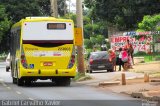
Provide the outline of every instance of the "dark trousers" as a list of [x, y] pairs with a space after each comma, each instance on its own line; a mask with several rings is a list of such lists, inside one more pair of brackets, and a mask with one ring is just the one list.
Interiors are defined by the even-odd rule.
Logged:
[[124, 63], [121, 59], [120, 57], [119, 59], [119, 71], [121, 71], [121, 66], [124, 67]]

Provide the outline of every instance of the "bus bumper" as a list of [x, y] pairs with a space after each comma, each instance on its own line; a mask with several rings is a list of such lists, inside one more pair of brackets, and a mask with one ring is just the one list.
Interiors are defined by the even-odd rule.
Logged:
[[63, 77], [74, 78], [76, 74], [76, 67], [71, 68], [73, 69], [23, 69], [20, 71], [19, 78], [26, 77], [36, 77], [39, 78], [37, 77], [42, 78], [50, 78], [59, 77]]

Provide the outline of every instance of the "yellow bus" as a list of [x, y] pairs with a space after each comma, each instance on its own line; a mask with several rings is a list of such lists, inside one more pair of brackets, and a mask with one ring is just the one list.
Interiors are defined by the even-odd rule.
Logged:
[[12, 26], [11, 31], [11, 46], [10, 50], [11, 52], [11, 74], [13, 79], [13, 83], [17, 84], [18, 86], [22, 86], [26, 84], [30, 84], [33, 82], [39, 80], [37, 79], [44, 80], [51, 79], [51, 81], [57, 85], [65, 86], [69, 86], [71, 81], [71, 78], [74, 78], [76, 74], [75, 52], [74, 37], [74, 24], [72, 20], [66, 19], [58, 19], [51, 17], [25, 17], [27, 18], [21, 20]]

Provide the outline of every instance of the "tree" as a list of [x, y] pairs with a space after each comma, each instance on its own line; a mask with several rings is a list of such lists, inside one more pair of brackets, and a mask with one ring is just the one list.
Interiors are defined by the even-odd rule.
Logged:
[[57, 0], [58, 8], [58, 13], [60, 16], [64, 16], [67, 12], [68, 14], [67, 7], [66, 0]]
[[22, 1], [16, 0], [0, 0], [0, 18], [0, 46], [1, 44], [0, 50], [1, 52], [6, 51], [8, 51], [9, 47], [9, 43], [8, 41], [10, 33], [10, 29], [13, 24], [23, 18], [31, 16], [48, 16], [50, 13], [49, 4], [50, 6], [49, 0], [20, 0]]
[[92, 17], [102, 20], [107, 22], [107, 26], [116, 27], [120, 30], [126, 30], [133, 29], [137, 28], [137, 23], [141, 21], [144, 15], [152, 15], [158, 13], [159, 13], [160, 9], [160, 5], [159, 0], [85, 0], [85, 2], [84, 2], [86, 6], [87, 7], [92, 10]]
[[93, 47], [93, 43], [89, 40], [91, 39], [84, 39], [84, 44], [86, 49], [92, 49]]
[[140, 28], [137, 30], [144, 31], [150, 31], [159, 30], [159, 26], [157, 26], [159, 22], [160, 24], [160, 14], [156, 14], [158, 15], [154, 15], [152, 16], [148, 15], [144, 16], [142, 21], [138, 24], [138, 28]]
[[[47, 2], [48, 4], [48, 0], [44, 1], [46, 0], [39, 0], [41, 1], [35, 0], [22, 0], [21, 2], [18, 0], [2, 0], [0, 3], [1, 3], [6, 7], [6, 11], [9, 16], [9, 17], [13, 22], [13, 23], [17, 22], [21, 19], [26, 17], [35, 16], [42, 16], [49, 15], [49, 11], [47, 14], [46, 11], [49, 9], [47, 8], [46, 7]], [[43, 10], [46, 9], [47, 9], [47, 10]]]
[[[154, 15], [152, 16], [148, 15], [144, 16], [142, 22], [141, 21], [138, 25], [139, 28], [138, 31], [157, 31], [155, 30], [159, 31], [158, 30], [160, 31], [160, 26], [157, 25], [160, 23], [160, 14], [156, 14], [158, 15]], [[155, 34], [154, 36], [153, 34], [153, 40], [152, 44], [153, 52], [155, 52], [155, 45], [156, 39], [159, 39], [159, 35]]]
[[10, 30], [11, 21], [7, 18], [8, 16], [8, 14], [6, 14], [6, 10], [4, 6], [2, 5], [0, 5], [0, 15], [1, 13], [0, 18], [0, 41], [1, 47], [0, 48], [1, 52], [8, 47], [5, 46], [7, 46], [6, 39], [7, 41], [8, 37], [4, 35], [7, 35], [8, 33], [9, 28]]

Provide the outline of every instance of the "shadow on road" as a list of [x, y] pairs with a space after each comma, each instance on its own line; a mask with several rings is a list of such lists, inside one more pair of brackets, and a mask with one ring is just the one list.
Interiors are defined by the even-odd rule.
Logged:
[[[28, 87], [32, 87], [30, 88], [34, 87], [32, 88], [41, 87], [77, 87], [82, 86], [80, 87], [85, 86], [83, 84], [79, 84], [74, 82], [72, 82], [70, 86], [59, 86], [52, 82], [32, 82], [32, 83], [28, 85], [18, 86], [21, 87], [25, 87], [23, 88]], [[13, 83], [9, 82], [5, 82], [5, 84], [9, 85], [13, 85]], [[15, 83], [14, 85], [18, 87]]]
[[102, 73], [108, 73], [110, 72], [103, 70], [105, 71], [94, 71], [90, 74]]

